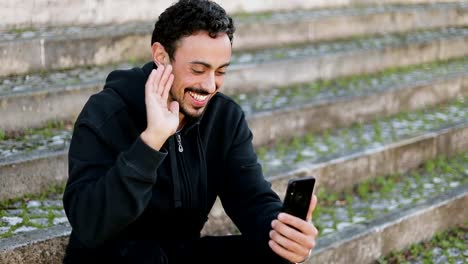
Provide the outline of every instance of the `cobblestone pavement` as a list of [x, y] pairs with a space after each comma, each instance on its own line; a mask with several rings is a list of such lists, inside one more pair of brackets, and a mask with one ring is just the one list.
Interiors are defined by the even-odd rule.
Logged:
[[68, 220], [63, 209], [63, 205], [61, 199], [61, 193], [50, 193], [47, 198], [37, 199], [23, 199], [12, 203], [0, 205], [0, 238], [14, 236], [15, 234], [27, 232], [31, 231], [56, 225], [69, 225]]

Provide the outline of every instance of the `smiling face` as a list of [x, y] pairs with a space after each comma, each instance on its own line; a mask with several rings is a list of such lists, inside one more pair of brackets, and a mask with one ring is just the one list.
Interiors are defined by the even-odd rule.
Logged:
[[226, 33], [218, 33], [216, 38], [212, 38], [206, 31], [201, 31], [186, 37], [184, 37], [177, 42], [177, 46], [172, 63], [174, 78], [173, 86], [170, 91], [170, 100], [178, 102], [180, 107], [180, 117], [181, 125], [188, 120], [185, 118], [199, 118], [204, 111], [209, 101], [216, 93], [223, 83], [225, 74], [231, 58], [231, 43]]

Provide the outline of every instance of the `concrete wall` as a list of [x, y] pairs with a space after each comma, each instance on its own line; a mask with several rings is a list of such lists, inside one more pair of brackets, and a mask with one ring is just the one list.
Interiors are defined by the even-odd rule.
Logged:
[[[100, 24], [115, 23], [120, 23], [138, 20], [155, 20], [159, 14], [174, 1], [168, 0], [135, 0], [133, 1], [125, 0], [24, 0], [20, 1], [16, 0], [2, 0], [0, 3], [0, 16], [1, 18], [0, 29], [28, 27], [40, 25]], [[312, 8], [338, 6], [353, 4], [363, 4], [376, 3], [380, 4], [391, 3], [401, 3], [450, 2], [446, 0], [340, 0], [290, 0], [286, 1], [272, 0], [218, 0], [217, 2], [226, 9], [229, 13], [257, 12], [273, 10], [287, 10], [301, 8]]]

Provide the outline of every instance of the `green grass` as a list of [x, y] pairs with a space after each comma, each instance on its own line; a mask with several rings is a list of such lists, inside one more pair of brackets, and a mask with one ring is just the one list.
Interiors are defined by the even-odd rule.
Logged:
[[15, 28], [8, 31], [10, 33], [20, 34], [26, 32], [32, 31], [36, 31], [36, 29], [32, 27], [27, 27], [23, 28]]
[[[48, 213], [45, 215], [36, 215], [29, 213], [30, 209], [27, 209], [27, 203], [32, 200], [43, 201], [52, 195], [59, 194], [63, 194], [65, 187], [64, 185], [54, 185], [47, 190], [39, 194], [31, 195], [26, 195], [22, 197], [3, 201], [0, 202], [0, 217], [6, 216], [5, 210], [12, 209], [16, 209], [12, 205], [19, 202], [21, 203], [21, 208], [17, 208], [23, 210], [19, 217], [23, 219], [23, 222], [15, 225], [11, 227], [9, 231], [1, 235], [0, 234], [0, 238], [5, 238], [13, 236], [15, 230], [23, 226], [28, 226], [32, 227], [41, 228], [48, 227], [53, 225], [53, 219], [57, 217], [57, 215], [54, 215], [53, 210], [63, 210], [63, 207], [53, 206], [46, 208], [43, 206], [36, 209], [42, 209]], [[48, 226], [43, 226], [39, 224], [31, 222], [31, 220], [36, 218], [44, 218], [48, 219]]]
[[302, 147], [303, 143], [301, 138], [299, 137], [294, 137], [290, 144], [290, 147], [293, 149], [300, 149]]
[[304, 158], [301, 152], [299, 152], [296, 156], [294, 160], [294, 162], [298, 163], [304, 160]]
[[26, 203], [32, 200], [37, 200], [42, 201], [54, 194], [63, 194], [63, 193], [65, 189], [65, 185], [57, 185], [59, 184], [51, 186], [46, 190], [38, 194], [27, 194], [19, 198], [10, 199], [2, 201], [0, 201], [0, 213], [1, 215], [3, 210], [11, 209], [13, 204], [18, 203], [16, 202], [21, 202], [23, 210], [24, 209], [26, 208]]
[[421, 258], [423, 263], [433, 263], [433, 255], [432, 250], [435, 248], [441, 248], [450, 263], [454, 263], [454, 258], [449, 256], [446, 251], [451, 248], [455, 248], [461, 251], [459, 258], [459, 260], [465, 259], [462, 252], [468, 249], [465, 238], [468, 234], [468, 222], [463, 223], [465, 224], [450, 229], [435, 235], [432, 239], [416, 244], [412, 245], [405, 250], [392, 252], [386, 256], [382, 257], [377, 260], [377, 264], [392, 264], [407, 263], [410, 261], [414, 261]]
[[[261, 150], [260, 161], [269, 172], [278, 172], [286, 167], [279, 167], [277, 163], [274, 159], [282, 160], [284, 165], [290, 166], [307, 159], [312, 162], [365, 149], [371, 146], [388, 144], [403, 139], [416, 136], [430, 131], [434, 131], [444, 127], [463, 122], [466, 115], [467, 101], [463, 99], [457, 99], [451, 102], [431, 108], [426, 108], [411, 112], [399, 113], [393, 116], [386, 117], [379, 120], [367, 123], [355, 123], [346, 128], [337, 128], [335, 132], [330, 129], [326, 129], [321, 132], [310, 132], [302, 136], [298, 136], [290, 138], [284, 137], [277, 138], [275, 141], [257, 148]], [[430, 120], [439, 114], [447, 116], [445, 123], [438, 126], [434, 125], [429, 127], [414, 126], [410, 129], [411, 120]], [[453, 115], [453, 109], [460, 101], [464, 101], [463, 108], [457, 110], [459, 114]], [[454, 170], [449, 166], [442, 167], [442, 172], [448, 173]], [[428, 163], [425, 165], [429, 170], [436, 165]], [[399, 128], [397, 122], [401, 123]]]
[[374, 122], [373, 126], [374, 130], [374, 136], [373, 140], [377, 142], [383, 142], [382, 133], [382, 129], [379, 122], [375, 121], [377, 122]]
[[[330, 97], [329, 91], [335, 91], [345, 95], [355, 95], [363, 93], [364, 91], [373, 92], [386, 88], [396, 87], [402, 85], [401, 80], [409, 85], [413, 82], [404, 79], [405, 75], [414, 74], [416, 73], [415, 80], [427, 80], [431, 78], [439, 78], [447, 76], [447, 73], [458, 71], [467, 67], [468, 58], [461, 59], [439, 61], [431, 63], [402, 67], [388, 69], [374, 74], [364, 74], [347, 77], [342, 77], [331, 80], [318, 80], [314, 82], [284, 86], [260, 93], [262, 99], [258, 99], [257, 93], [253, 92], [246, 94], [233, 95], [233, 99], [242, 105], [247, 105], [254, 111], [263, 111], [280, 106], [291, 104], [304, 104], [313, 101], [316, 96], [320, 94]], [[273, 102], [280, 98], [289, 98], [279, 105], [275, 105]]]
[[[319, 53], [319, 51], [322, 47], [326, 47], [327, 51], [325, 52], [335, 52], [345, 50], [350, 48], [380, 48], [387, 45], [395, 45], [394, 41], [398, 41], [402, 44], [409, 43], [420, 40], [428, 40], [435, 41], [444, 35], [453, 36], [452, 34], [448, 34], [440, 29], [422, 29], [409, 32], [411, 33], [406, 32], [387, 34], [385, 36], [381, 34], [371, 35], [362, 35], [336, 40], [327, 40], [316, 43], [295, 43], [267, 49], [254, 49], [249, 52], [247, 51], [238, 51], [233, 53], [232, 63], [237, 64], [237, 57], [242, 54], [251, 54], [253, 58], [252, 62], [264, 61], [264, 57], [257, 57], [260, 50], [260, 53], [271, 55], [267, 60], [274, 58], [279, 53], [285, 54], [289, 50], [293, 50], [300, 51], [293, 56], [307, 56], [311, 54], [309, 47], [313, 47], [315, 53]], [[464, 30], [468, 27], [452, 27], [456, 30]], [[321, 50], [319, 54], [323, 54]]]
[[[55, 120], [53, 121], [49, 121], [41, 127], [37, 128], [29, 128], [25, 130], [21, 131], [14, 131], [4, 132], [2, 140], [24, 140], [29, 136], [36, 135], [40, 135], [46, 137], [50, 137], [54, 135], [54, 131], [68, 129], [72, 128], [72, 121]], [[1, 138], [1, 131], [0, 136]]]
[[368, 200], [369, 196], [369, 192], [371, 191], [370, 186], [371, 183], [368, 181], [362, 183], [357, 186], [357, 190], [356, 190], [359, 197], [363, 198], [364, 200]]
[[331, 130], [327, 129], [322, 133], [322, 138], [324, 142], [328, 147], [330, 152], [335, 152], [336, 148], [337, 148], [336, 143], [331, 140], [330, 131]]
[[276, 146], [277, 154], [277, 158], [281, 158], [285, 156], [287, 151], [287, 143], [284, 141], [280, 139], [277, 143]]
[[53, 221], [56, 216], [52, 211], [53, 210], [48, 210], [48, 214], [47, 216], [49, 224], [49, 225], [53, 225]]
[[140, 61], [139, 59], [135, 58], [128, 58], [127, 61], [128, 64], [133, 65], [138, 65]]
[[267, 152], [267, 148], [265, 147], [259, 147], [256, 152], [257, 156], [259, 160], [264, 160], [266, 157]]
[[[318, 189], [316, 193], [319, 200], [319, 207], [314, 213], [314, 218], [319, 220], [321, 215], [329, 215], [335, 222], [336, 220], [335, 211], [338, 207], [344, 208], [347, 212], [348, 218], [352, 220], [356, 213], [352, 205], [356, 202], [371, 204], [377, 199], [382, 202], [393, 200], [396, 191], [403, 199], [397, 199], [397, 207], [402, 208], [410, 205], [402, 202], [404, 200], [411, 199], [415, 188], [421, 194], [416, 199], [412, 200], [410, 204], [418, 203], [420, 199], [426, 199], [428, 194], [423, 193], [424, 189], [420, 189], [426, 183], [431, 183], [433, 178], [441, 177], [448, 181], [452, 181], [453, 177], [462, 184], [468, 184], [468, 178], [463, 176], [466, 169], [462, 164], [467, 165], [468, 153], [464, 153], [449, 159], [443, 156], [438, 157], [425, 163], [434, 165], [426, 165], [414, 170], [409, 173], [395, 174], [377, 177], [363, 181], [352, 187], [346, 189], [341, 192], [330, 192], [322, 188]], [[373, 219], [377, 215], [381, 215], [390, 211], [390, 209], [373, 209], [370, 207], [360, 209], [359, 216], [363, 216], [367, 219]], [[449, 187], [435, 184], [434, 188], [430, 195], [436, 195], [444, 192], [444, 187]], [[447, 175], [443, 175], [443, 168], [452, 167], [453, 176]], [[417, 182], [417, 187], [411, 187], [413, 182]], [[336, 229], [337, 223], [336, 221], [334, 224]]]
[[354, 199], [353, 195], [349, 194], [345, 196], [345, 202], [347, 206], [348, 214], [351, 220], [354, 216], [354, 210], [352, 206]]

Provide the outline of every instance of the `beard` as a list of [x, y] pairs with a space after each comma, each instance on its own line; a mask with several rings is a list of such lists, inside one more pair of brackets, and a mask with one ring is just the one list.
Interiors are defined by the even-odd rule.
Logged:
[[187, 106], [184, 104], [179, 102], [179, 112], [183, 114], [185, 118], [186, 118], [189, 120], [195, 120], [200, 118], [204, 112], [206, 108], [206, 107], [199, 108], [194, 111], [194, 109], [189, 110]]
[[202, 116], [206, 109], [206, 105], [202, 107], [198, 108], [195, 108], [187, 103], [184, 103], [184, 99], [185, 93], [189, 92], [190, 91], [201, 94], [206, 94], [206, 95], [210, 94], [201, 89], [189, 87], [184, 90], [184, 95], [183, 93], [182, 98], [177, 98], [177, 97], [172, 91], [171, 89], [170, 93], [171, 99], [179, 103], [179, 112], [183, 114], [186, 119], [187, 117], [187, 121], [200, 119], [199, 118]]

